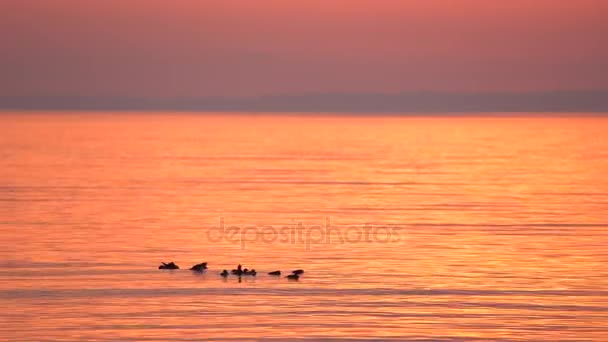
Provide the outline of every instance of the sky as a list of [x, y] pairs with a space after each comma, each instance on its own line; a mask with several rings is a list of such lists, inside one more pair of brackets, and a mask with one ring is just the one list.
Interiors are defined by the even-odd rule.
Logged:
[[526, 93], [551, 91], [608, 90], [608, 0], [521, 0], [499, 1], [477, 0], [72, 0], [1, 0], [0, 6], [0, 97], [65, 96], [104, 97], [179, 98], [275, 96], [289, 94], [443, 92], [513, 92]]

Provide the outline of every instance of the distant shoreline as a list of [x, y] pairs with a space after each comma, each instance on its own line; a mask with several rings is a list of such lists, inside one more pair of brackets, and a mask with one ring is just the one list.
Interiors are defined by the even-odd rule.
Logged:
[[101, 97], [79, 96], [0, 96], [0, 110], [37, 111], [43, 110], [70, 111], [131, 111], [192, 112], [218, 112], [225, 113], [236, 112], [265, 113], [341, 113], [358, 115], [369, 113], [396, 115], [426, 114], [457, 115], [463, 113], [588, 113], [602, 114], [608, 113], [608, 90], [583, 90], [579, 91], [558, 91], [523, 93], [500, 92], [496, 93], [457, 93], [424, 91], [400, 93], [321, 93], [268, 95], [253, 97], [174, 97], [170, 98], [152, 97], [131, 97], [113, 96]]
[[334, 117], [368, 118], [372, 117], [401, 118], [506, 118], [608, 118], [608, 112], [571, 112], [565, 111], [543, 112], [539, 111], [533, 112], [444, 112], [336, 112], [322, 111], [314, 112], [278, 111], [212, 111], [180, 110], [130, 109], [126, 110], [122, 109], [6, 109], [0, 108], [0, 116], [11, 115], [57, 115], [164, 115], [213, 116], [253, 116], [262, 117], [266, 116], [281, 117], [309, 117], [313, 118]]

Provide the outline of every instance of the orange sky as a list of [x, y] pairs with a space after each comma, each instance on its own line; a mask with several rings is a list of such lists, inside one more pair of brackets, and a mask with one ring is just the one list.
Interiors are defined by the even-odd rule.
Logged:
[[270, 0], [110, 0], [72, 1], [3, 0], [0, 4], [0, 73], [0, 95], [76, 95], [99, 96], [221, 96], [323, 92], [393, 92], [419, 90], [476, 91], [582, 89], [608, 89], [608, 2], [601, 0], [532, 0], [498, 1], [476, 0], [313, 0], [300, 1]]

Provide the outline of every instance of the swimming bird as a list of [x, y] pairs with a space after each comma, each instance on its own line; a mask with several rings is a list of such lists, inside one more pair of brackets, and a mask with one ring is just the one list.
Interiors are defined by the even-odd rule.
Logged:
[[250, 270], [246, 268], [244, 270], [243, 268], [242, 275], [250, 275], [255, 276], [257, 273], [254, 268]]
[[207, 270], [207, 262], [202, 262], [204, 263], [197, 264], [191, 267], [190, 270], [198, 272], [203, 272], [206, 268]]
[[297, 274], [291, 274], [285, 277], [288, 278], [290, 280], [297, 280], [299, 279], [299, 275]]
[[220, 274], [222, 277], [228, 277], [229, 274], [227, 270], [224, 269]]
[[280, 276], [281, 275], [281, 271], [279, 270], [271, 272], [269, 272], [268, 275], [276, 276]]
[[291, 272], [295, 275], [299, 275], [304, 273], [304, 270], [300, 269], [297, 270], [295, 270]]
[[238, 269], [233, 269], [231, 272], [233, 273], [231, 274], [240, 275], [238, 276], [242, 275], [243, 271], [242, 270], [242, 266], [239, 264], [237, 268]]
[[157, 268], [160, 269], [168, 269], [170, 270], [179, 269], [179, 266], [177, 265], [173, 262], [168, 263], [162, 262], [161, 261], [161, 265]]

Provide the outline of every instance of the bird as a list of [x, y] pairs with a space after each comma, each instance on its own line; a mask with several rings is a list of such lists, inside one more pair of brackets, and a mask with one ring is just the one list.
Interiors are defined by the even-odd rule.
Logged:
[[250, 270], [246, 268], [244, 270], [243, 268], [242, 275], [250, 275], [255, 276], [257, 273], [254, 268]]
[[161, 261], [161, 265], [157, 268], [160, 269], [168, 269], [170, 270], [179, 269], [179, 266], [177, 265], [173, 262], [168, 263], [162, 262]]
[[207, 262], [203, 262], [195, 265], [190, 268], [190, 270], [198, 272], [203, 272], [206, 268], [207, 270]]
[[224, 269], [220, 274], [222, 277], [228, 277], [229, 274], [227, 270]]
[[300, 269], [296, 270], [295, 270], [291, 272], [295, 275], [299, 275], [305, 272], [303, 271], [305, 270]]
[[268, 275], [276, 276], [280, 276], [281, 275], [281, 271], [279, 270], [271, 272], [269, 272]]
[[233, 273], [231, 274], [240, 275], [238, 276], [242, 275], [243, 271], [242, 270], [242, 266], [239, 264], [237, 268], [238, 269], [233, 269], [231, 272]]
[[299, 275], [297, 274], [291, 274], [285, 277], [288, 278], [290, 280], [297, 280], [299, 279]]

